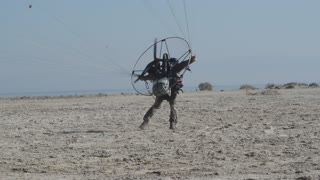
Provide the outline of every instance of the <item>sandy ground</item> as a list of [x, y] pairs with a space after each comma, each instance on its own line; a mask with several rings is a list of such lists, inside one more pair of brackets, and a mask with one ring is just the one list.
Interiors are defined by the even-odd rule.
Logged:
[[153, 98], [134, 95], [119, 95], [51, 98], [0, 98], [0, 179], [297, 179], [301, 180], [320, 179], [320, 88], [315, 89], [301, 89], [279, 90], [275, 93], [265, 94], [258, 90], [247, 93], [242, 91], [206, 92], [190, 92], [181, 94], [178, 98], [178, 130], [169, 130], [169, 107], [166, 102], [151, 120], [147, 129], [142, 131], [138, 127], [142, 121], [142, 117], [153, 102]]

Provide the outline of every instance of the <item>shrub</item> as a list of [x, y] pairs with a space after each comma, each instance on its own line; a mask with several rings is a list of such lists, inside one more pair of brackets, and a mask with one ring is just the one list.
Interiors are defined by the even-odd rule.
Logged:
[[319, 87], [319, 85], [315, 83], [313, 83], [309, 84], [309, 85], [305, 83], [294, 82], [290, 82], [282, 85], [268, 84], [267, 84], [265, 88], [266, 89], [287, 89], [302, 88], [308, 88], [306, 87], [312, 88]]
[[292, 84], [285, 84], [283, 87], [286, 89], [294, 89], [296, 87]]
[[265, 88], [266, 89], [275, 89], [276, 87], [276, 85], [271, 83], [270, 83], [266, 85]]
[[296, 86], [298, 84], [295, 82], [290, 82], [283, 85], [284, 86]]
[[320, 86], [316, 83], [312, 83], [308, 85], [310, 86], [308, 87], [315, 88]]
[[299, 88], [303, 87], [307, 87], [309, 86], [305, 83], [291, 82], [286, 84], [285, 85], [284, 83], [283, 88], [288, 89], [296, 88], [297, 87], [301, 87]]
[[208, 82], [203, 82], [205, 83], [200, 83], [198, 86], [199, 90], [202, 91], [206, 90], [211, 91], [212, 91], [212, 87], [214, 87]]
[[271, 83], [270, 83], [266, 85], [265, 88], [266, 89], [282, 89], [282, 85], [278, 85]]
[[245, 84], [246, 85], [241, 85], [240, 88], [242, 90], [253, 90], [258, 88], [255, 88], [255, 87], [251, 85]]

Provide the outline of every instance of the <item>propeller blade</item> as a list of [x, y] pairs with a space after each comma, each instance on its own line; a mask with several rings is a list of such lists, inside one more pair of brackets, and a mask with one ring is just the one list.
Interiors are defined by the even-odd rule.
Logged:
[[154, 47], [153, 52], [154, 56], [154, 60], [157, 59], [157, 38], [155, 38], [154, 43]]

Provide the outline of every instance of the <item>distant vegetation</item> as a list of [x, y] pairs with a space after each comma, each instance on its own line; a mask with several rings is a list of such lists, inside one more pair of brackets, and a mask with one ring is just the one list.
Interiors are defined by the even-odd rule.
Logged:
[[[290, 83], [280, 84], [268, 83], [263, 89], [285, 89], [305, 88], [319, 88], [320, 86], [320, 84], [315, 83], [315, 82], [309, 84], [305, 83], [295, 82], [288, 82]], [[204, 90], [211, 91], [213, 90], [213, 86], [208, 82], [203, 82], [198, 85], [198, 89], [201, 91], [206, 91]], [[247, 91], [247, 93], [252, 90], [260, 89], [252, 85], [248, 84], [243, 84], [245, 85], [241, 85], [239, 89]], [[273, 91], [266, 91], [262, 93], [271, 94], [277, 94]], [[222, 89], [221, 91], [223, 91]]]
[[248, 84], [244, 84], [246, 85], [241, 85], [240, 88], [242, 90], [251, 90], [258, 89], [253, 86]]
[[247, 95], [277, 95], [281, 94], [276, 90], [279, 89], [285, 89], [304, 88], [317, 88], [320, 86], [316, 83], [312, 83], [308, 84], [307, 83], [289, 82], [291, 83], [281, 84], [276, 84], [270, 83], [265, 86], [265, 90], [259, 91], [250, 91], [257, 89], [254, 86], [247, 84], [240, 86], [241, 91], [242, 90], [246, 90]]
[[213, 87], [209, 82], [203, 82], [205, 83], [200, 83], [198, 86], [199, 90], [202, 91], [207, 90], [208, 91], [212, 91]]
[[316, 83], [311, 83], [310, 82], [309, 87], [314, 88], [318, 87], [320, 86]]
[[320, 86], [316, 83], [306, 84], [306, 83], [290, 82], [291, 83], [282, 84], [284, 85], [268, 84], [266, 85], [265, 89], [286, 89], [303, 88], [315, 88]]

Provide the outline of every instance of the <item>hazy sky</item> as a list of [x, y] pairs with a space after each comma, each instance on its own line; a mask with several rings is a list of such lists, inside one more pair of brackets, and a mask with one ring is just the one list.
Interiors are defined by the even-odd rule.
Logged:
[[[83, 0], [2, 0], [0, 7], [0, 93], [82, 90], [111, 89], [131, 89], [130, 73], [134, 64], [142, 52], [153, 43], [154, 38], [160, 39], [171, 36], [180, 36], [188, 39], [186, 21], [184, 10], [184, 1], [186, 6], [191, 46], [198, 59], [196, 63], [191, 66], [192, 72], [185, 75], [185, 86], [196, 86], [201, 82], [207, 81], [215, 85], [241, 84], [284, 83], [293, 81], [304, 82], [320, 82], [320, 47], [319, 0], [199, 0]], [[27, 7], [31, 4], [32, 8]]]

